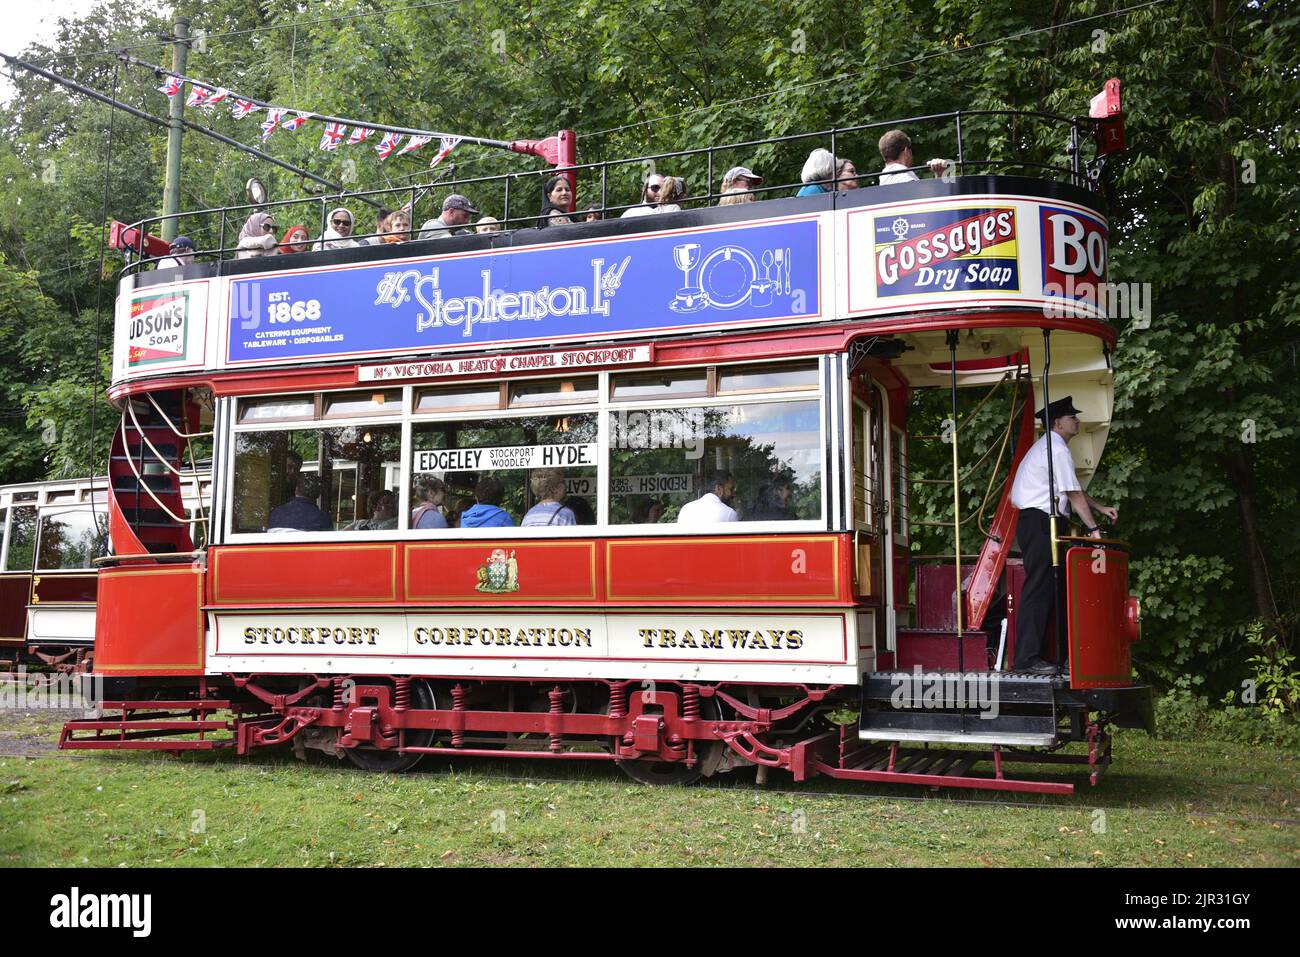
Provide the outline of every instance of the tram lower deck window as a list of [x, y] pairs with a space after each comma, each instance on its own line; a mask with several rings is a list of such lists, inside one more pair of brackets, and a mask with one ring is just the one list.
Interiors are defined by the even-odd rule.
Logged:
[[93, 559], [107, 554], [107, 516], [105, 512], [82, 508], [60, 512], [45, 512], [41, 521], [36, 568], [43, 570], [62, 570], [91, 568]]
[[720, 470], [730, 473], [736, 491], [731, 505], [741, 521], [789, 521], [822, 519], [821, 470], [822, 446], [819, 404], [816, 400], [709, 406], [623, 410], [609, 413], [610, 443], [610, 519], [612, 524], [643, 524], [675, 521], [682, 506], [705, 493], [708, 476]]
[[[419, 513], [423, 501], [436, 502], [447, 525], [433, 517], [421, 527], [505, 527], [541, 524], [595, 524], [598, 463], [597, 412], [576, 412], [561, 414], [417, 424], [412, 427], [411, 500], [413, 513]], [[476, 503], [475, 490], [485, 478], [500, 484], [500, 502]], [[557, 472], [564, 485], [562, 497], [537, 487], [536, 477], [543, 472]]]
[[232, 530], [237, 533], [272, 531], [374, 531], [399, 527], [398, 502], [398, 476], [400, 472], [401, 426], [386, 424], [329, 428], [236, 432]]

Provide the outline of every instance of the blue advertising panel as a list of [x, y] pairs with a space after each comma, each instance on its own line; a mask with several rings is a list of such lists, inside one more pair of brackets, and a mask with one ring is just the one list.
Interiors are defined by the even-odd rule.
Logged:
[[818, 220], [804, 219], [467, 253], [436, 259], [420, 259], [235, 278], [230, 283], [227, 360], [231, 364], [432, 351], [527, 341], [589, 340], [629, 333], [820, 317], [821, 253]]

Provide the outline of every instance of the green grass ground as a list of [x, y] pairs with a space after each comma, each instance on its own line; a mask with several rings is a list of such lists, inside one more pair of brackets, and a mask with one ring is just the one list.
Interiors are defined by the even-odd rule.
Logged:
[[454, 865], [1025, 866], [1293, 866], [1300, 862], [1297, 754], [1209, 741], [1172, 743], [1125, 731], [1116, 738], [1116, 763], [1102, 785], [1067, 798], [856, 785], [822, 779], [796, 785], [774, 772], [766, 789], [755, 785], [752, 771], [730, 774], [693, 788], [652, 788], [632, 783], [614, 767], [504, 760], [433, 761], [408, 775], [372, 775], [315, 754], [305, 765], [282, 752], [241, 760], [228, 753], [174, 757], [148, 753], [60, 753], [50, 749], [64, 714], [8, 715], [0, 723], [0, 866], [277, 865], [370, 866]]

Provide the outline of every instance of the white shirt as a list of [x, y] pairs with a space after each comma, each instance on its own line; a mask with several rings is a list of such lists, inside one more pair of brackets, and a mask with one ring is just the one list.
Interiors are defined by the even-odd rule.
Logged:
[[715, 493], [708, 492], [696, 500], [688, 503], [680, 509], [677, 519], [677, 523], [703, 524], [738, 521], [738, 515], [736, 511], [721, 501]]
[[[1011, 503], [1016, 509], [1037, 508], [1050, 515], [1046, 435], [1034, 444], [1021, 462], [1012, 486]], [[1082, 491], [1068, 445], [1065, 439], [1055, 432], [1049, 432], [1053, 441], [1053, 477], [1058, 496], [1060, 515], [1069, 515], [1068, 498], [1063, 492]]]
[[878, 185], [883, 185], [919, 181], [919, 176], [900, 163], [894, 162], [886, 165], [878, 179]]
[[623, 212], [620, 218], [624, 218], [640, 216], [654, 213], [658, 207], [647, 205], [640, 205], [631, 207]]

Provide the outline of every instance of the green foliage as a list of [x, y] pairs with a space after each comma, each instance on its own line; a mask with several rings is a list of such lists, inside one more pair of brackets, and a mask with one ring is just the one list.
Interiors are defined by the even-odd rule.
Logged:
[[1156, 700], [1157, 737], [1166, 740], [1195, 742], [1211, 740], [1297, 751], [1300, 747], [1300, 722], [1293, 717], [1284, 717], [1266, 712], [1263, 708], [1227, 701], [1213, 705], [1208, 697], [1184, 691], [1172, 691]]

